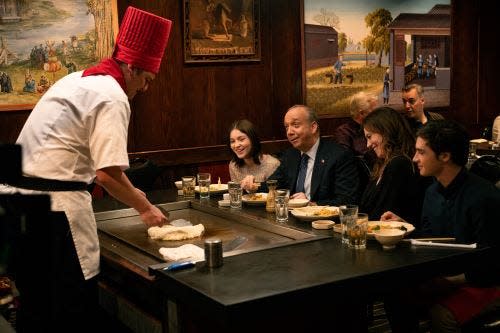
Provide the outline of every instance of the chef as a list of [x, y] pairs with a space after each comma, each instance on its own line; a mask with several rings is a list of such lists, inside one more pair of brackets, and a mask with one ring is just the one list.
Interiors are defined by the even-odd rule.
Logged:
[[15, 191], [23, 193], [50, 193], [52, 211], [64, 212], [69, 224], [68, 244], [61, 255], [65, 256], [61, 281], [52, 296], [50, 306], [54, 307], [47, 324], [56, 331], [61, 322], [73, 323], [71, 330], [82, 330], [90, 321], [88, 309], [97, 306], [92, 295], [97, 295], [96, 277], [99, 272], [99, 245], [95, 218], [93, 213], [90, 194], [86, 190], [87, 185], [94, 181], [106, 189], [109, 194], [138, 211], [141, 219], [147, 227], [161, 225], [168, 221], [158, 208], [150, 203], [143, 192], [133, 186], [123, 171], [129, 166], [127, 151], [127, 135], [131, 110], [128, 102], [138, 93], [145, 92], [159, 71], [160, 64], [168, 42], [172, 21], [132, 7], [128, 7], [122, 20], [112, 58], [104, 60], [94, 67], [70, 74], [59, 80], [44, 94], [31, 113], [23, 128], [17, 141], [23, 148], [23, 179], [12, 187], [3, 186], [0, 192]]

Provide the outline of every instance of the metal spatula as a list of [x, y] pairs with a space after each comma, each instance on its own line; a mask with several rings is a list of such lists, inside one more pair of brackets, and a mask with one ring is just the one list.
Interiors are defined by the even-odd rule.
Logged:
[[[177, 220], [170, 221], [169, 224], [176, 227], [192, 226], [192, 224], [191, 222], [184, 219], [175, 219]], [[169, 212], [163, 208], [159, 206], [156, 207], [168, 218], [169, 216]]]
[[223, 252], [227, 252], [235, 250], [238, 247], [247, 241], [247, 237], [243, 236], [237, 236], [237, 237], [230, 241], [226, 243], [223, 242]]
[[170, 221], [170, 223], [172, 226], [179, 227], [192, 226], [192, 223], [190, 221], [183, 219], [175, 219], [177, 220]]

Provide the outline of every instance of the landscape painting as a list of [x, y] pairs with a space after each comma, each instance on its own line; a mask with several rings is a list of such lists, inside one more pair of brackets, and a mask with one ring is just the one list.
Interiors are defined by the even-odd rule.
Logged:
[[67, 74], [84, 69], [96, 63], [102, 58], [111, 56], [117, 31], [116, 0], [34, 0], [30, 1], [6, 0], [0, 8], [0, 111], [31, 109], [50, 86]]
[[[304, 29], [306, 80], [306, 103], [315, 109], [321, 117], [348, 117], [350, 97], [360, 91], [365, 91], [378, 95], [379, 105], [385, 104], [399, 110], [403, 107], [401, 101], [401, 90], [406, 84], [419, 83], [425, 88], [426, 108], [449, 106], [451, 23], [451, 8], [450, 1], [429, 0], [415, 1], [385, 0], [378, 1], [354, 0], [350, 1], [332, 0], [304, 0]], [[388, 87], [383, 94], [384, 80]]]

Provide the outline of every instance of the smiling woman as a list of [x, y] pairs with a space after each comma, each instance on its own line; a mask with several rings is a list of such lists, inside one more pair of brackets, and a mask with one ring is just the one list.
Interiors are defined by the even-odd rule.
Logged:
[[262, 153], [261, 148], [260, 140], [254, 125], [249, 121], [244, 119], [236, 121], [232, 125], [229, 134], [229, 146], [231, 151], [232, 159], [229, 165], [229, 169], [231, 180], [236, 182], [240, 182], [244, 190], [251, 191], [255, 191], [259, 187], [260, 183], [266, 181], [269, 176], [274, 172], [279, 165], [280, 161], [270, 155]]
[[377, 156], [377, 160], [371, 174], [371, 178], [363, 194], [360, 204], [360, 211], [368, 213], [371, 220], [378, 220], [384, 212], [396, 210], [405, 215], [404, 220], [414, 221], [418, 215], [420, 199], [415, 197], [421, 192], [416, 190], [418, 174], [415, 169], [412, 160], [415, 148], [415, 140], [408, 124], [398, 112], [388, 107], [379, 107], [372, 112], [363, 120], [363, 125], [368, 147], [373, 150]]

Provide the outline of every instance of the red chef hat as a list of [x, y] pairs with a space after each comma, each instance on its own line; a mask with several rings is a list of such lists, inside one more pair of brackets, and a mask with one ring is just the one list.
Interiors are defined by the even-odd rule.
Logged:
[[159, 70], [160, 65], [169, 37], [171, 29], [172, 21], [166, 19], [142, 10], [129, 6], [126, 11], [121, 23], [113, 55], [114, 58], [125, 63], [133, 65], [139, 68], [156, 74]]

